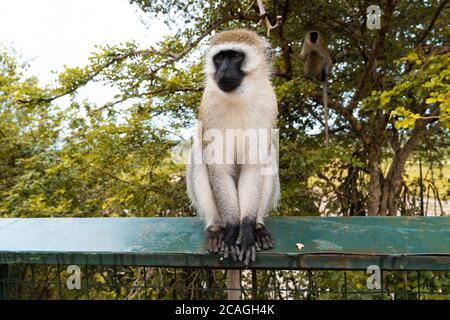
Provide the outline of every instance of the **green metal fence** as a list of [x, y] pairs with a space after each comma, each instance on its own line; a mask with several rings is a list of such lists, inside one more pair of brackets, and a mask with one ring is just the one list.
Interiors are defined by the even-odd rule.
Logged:
[[[275, 249], [257, 253], [257, 262], [246, 270], [242, 265], [221, 259], [220, 255], [207, 253], [201, 223], [197, 218], [109, 218], [0, 219], [0, 299], [225, 299], [230, 290], [239, 291], [242, 299], [450, 299], [450, 219], [445, 217], [275, 217], [266, 222], [277, 241]], [[240, 286], [235, 288], [226, 287], [227, 270], [240, 269]]]
[[68, 277], [65, 265], [14, 265], [10, 270], [9, 276], [1, 279], [5, 289], [0, 296], [3, 299], [226, 299], [229, 290], [239, 291], [243, 299], [416, 299], [450, 299], [450, 289], [448, 283], [450, 272], [422, 271], [382, 271], [382, 279], [381, 288], [369, 290], [366, 286], [367, 275], [365, 271], [342, 271], [304, 270], [300, 271], [284, 270], [250, 270], [241, 272], [241, 288], [226, 288], [225, 270], [168, 268], [130, 267], [120, 268], [112, 266], [80, 266], [82, 271], [80, 288], [69, 289], [66, 282]]

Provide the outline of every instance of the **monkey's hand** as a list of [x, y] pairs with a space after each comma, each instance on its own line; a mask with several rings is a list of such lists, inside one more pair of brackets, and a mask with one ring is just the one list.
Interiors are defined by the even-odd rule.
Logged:
[[266, 250], [274, 247], [274, 240], [271, 234], [263, 224], [257, 223], [255, 227], [255, 233], [257, 245], [257, 249], [258, 251], [262, 249]]
[[221, 251], [225, 252], [224, 253], [224, 258], [227, 260], [230, 254], [232, 258], [236, 263], [239, 253], [239, 248], [236, 243], [239, 233], [239, 224], [227, 224], [225, 228], [225, 236], [222, 245]]
[[256, 249], [255, 226], [255, 221], [248, 218], [244, 218], [241, 223], [239, 236], [238, 243], [240, 245], [240, 249], [239, 260], [244, 262], [245, 266], [249, 266], [250, 262], [254, 262], [256, 259]]
[[217, 253], [219, 250], [221, 246], [224, 236], [224, 229], [220, 226], [215, 225], [208, 227], [206, 230], [209, 251], [212, 252]]

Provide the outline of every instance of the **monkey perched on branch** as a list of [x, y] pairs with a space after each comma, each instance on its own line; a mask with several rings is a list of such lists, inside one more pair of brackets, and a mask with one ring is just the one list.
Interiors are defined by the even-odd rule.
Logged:
[[327, 83], [332, 66], [332, 61], [331, 56], [326, 47], [322, 44], [320, 32], [316, 31], [309, 31], [305, 36], [301, 52], [299, 58], [304, 61], [304, 72], [306, 77], [317, 80], [322, 81], [323, 91], [324, 121], [325, 127], [325, 143], [328, 143], [329, 136], [328, 119], [328, 98]]

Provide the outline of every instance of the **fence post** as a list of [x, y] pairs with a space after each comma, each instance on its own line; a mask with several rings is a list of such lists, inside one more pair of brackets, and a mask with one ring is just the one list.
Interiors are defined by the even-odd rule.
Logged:
[[255, 269], [252, 269], [252, 300], [257, 300], [258, 287], [257, 280], [257, 273]]
[[8, 292], [9, 290], [7, 280], [8, 282], [8, 265], [4, 264], [0, 264], [0, 300], [4, 300], [8, 299]]
[[241, 289], [240, 276], [240, 270], [228, 270], [227, 273], [227, 280], [228, 296], [228, 300], [240, 300], [241, 298], [241, 292], [240, 287]]

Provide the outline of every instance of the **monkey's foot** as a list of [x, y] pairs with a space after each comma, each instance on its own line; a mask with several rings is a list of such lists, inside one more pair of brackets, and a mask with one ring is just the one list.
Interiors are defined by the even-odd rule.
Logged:
[[224, 236], [224, 229], [220, 226], [215, 225], [208, 227], [206, 230], [206, 234], [208, 242], [208, 247], [210, 252], [212, 252], [217, 253], [219, 250], [221, 246]]
[[247, 266], [252, 262], [256, 261], [256, 249], [255, 226], [255, 221], [249, 218], [244, 218], [241, 223], [239, 236], [238, 243], [240, 245], [240, 249], [239, 260], [244, 262], [245, 266]]
[[263, 224], [257, 223], [255, 227], [255, 233], [257, 246], [257, 250], [260, 252], [261, 248], [265, 250], [270, 249], [274, 247], [274, 240], [271, 234]]
[[239, 254], [239, 248], [236, 244], [237, 239], [239, 234], [239, 225], [237, 224], [227, 224], [225, 228], [225, 234], [221, 249], [224, 253], [224, 258], [227, 259], [231, 255], [232, 259], [236, 262]]

